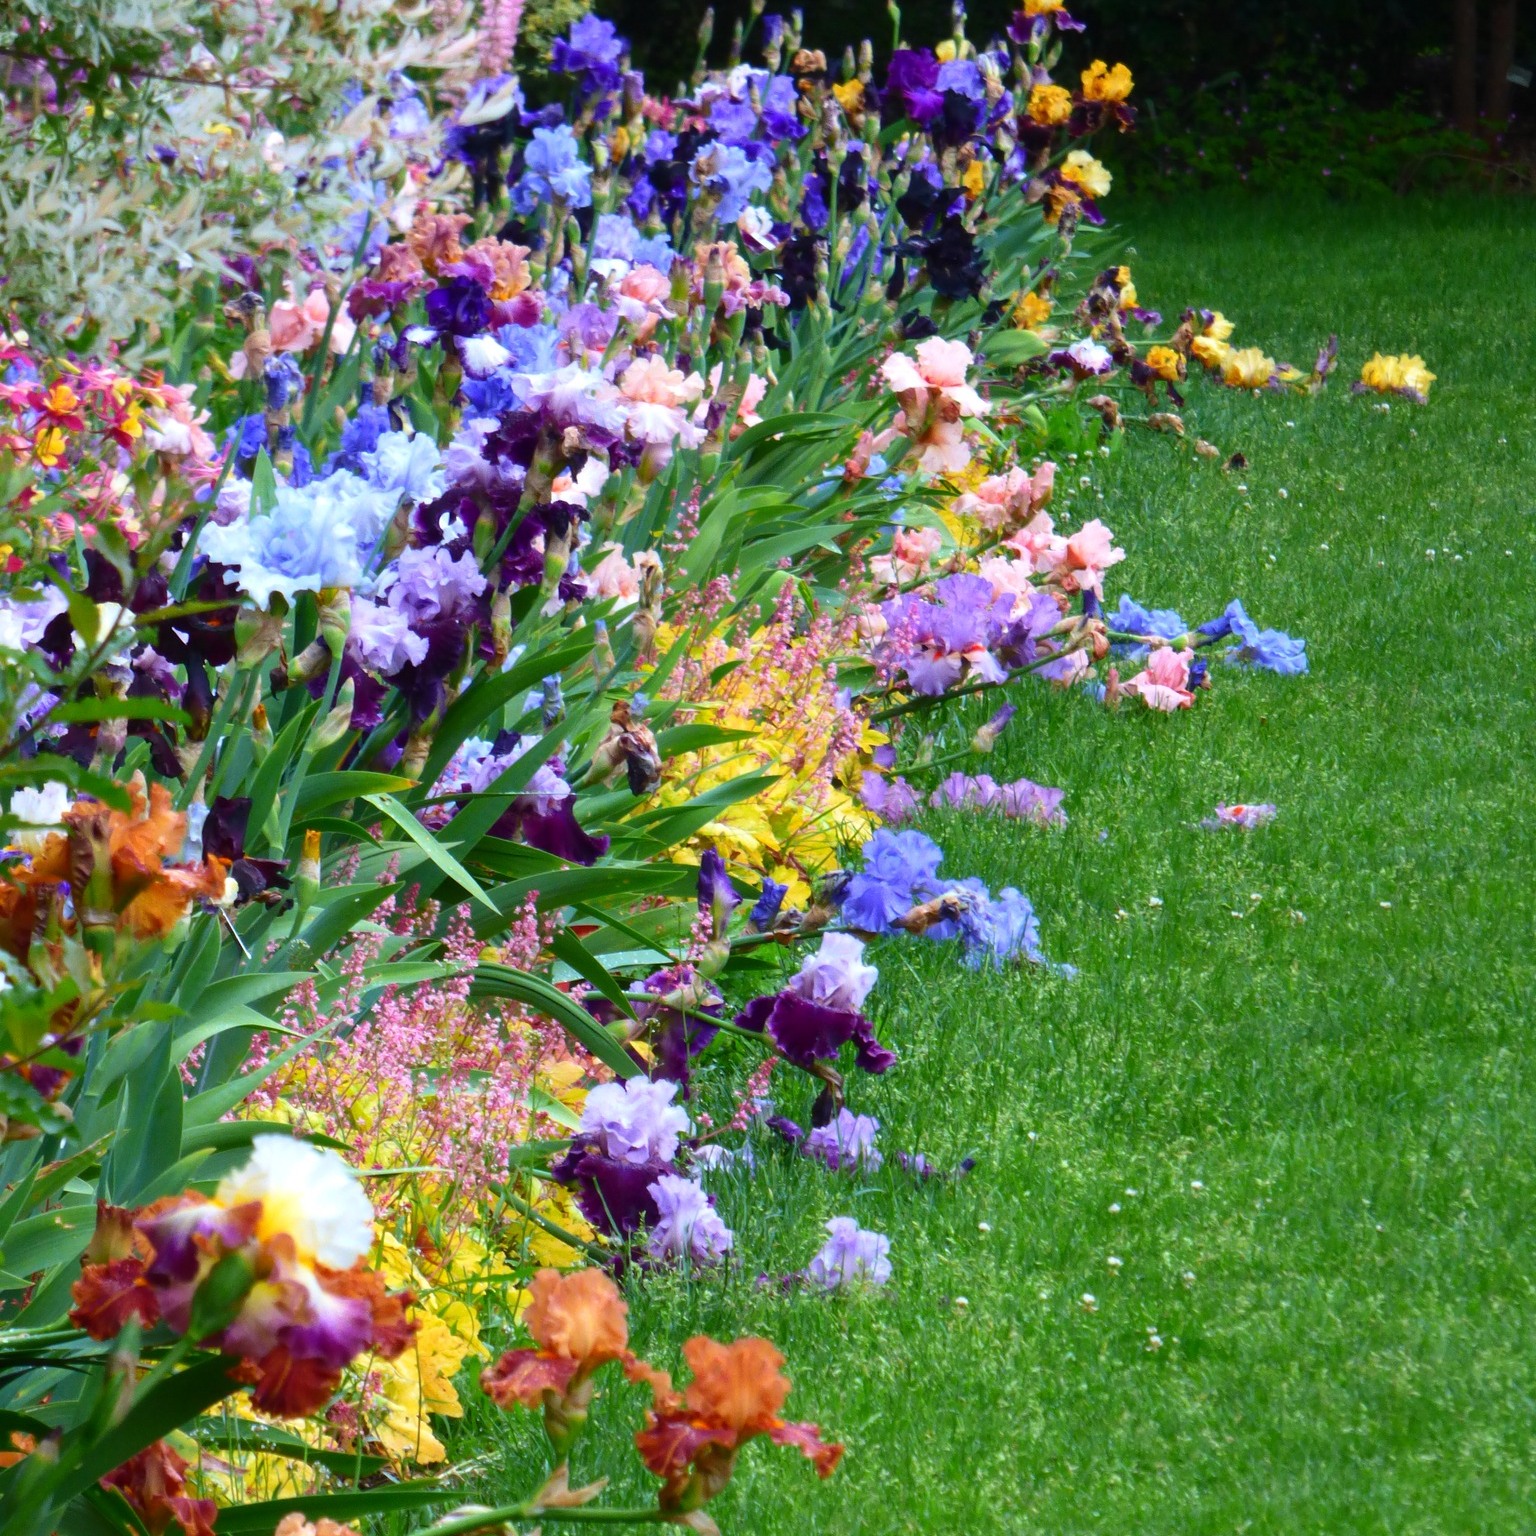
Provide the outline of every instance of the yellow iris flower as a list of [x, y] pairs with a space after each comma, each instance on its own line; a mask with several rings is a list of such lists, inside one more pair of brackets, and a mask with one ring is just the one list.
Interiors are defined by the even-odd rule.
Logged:
[[1092, 198], [1098, 199], [1108, 194], [1112, 184], [1112, 174], [1102, 163], [1086, 151], [1079, 149], [1069, 152], [1062, 164], [1059, 173], [1063, 179], [1072, 183]]
[[1410, 392], [1424, 398], [1437, 376], [1429, 370], [1422, 356], [1415, 354], [1388, 355], [1377, 352], [1362, 367], [1361, 382], [1369, 388], [1382, 392]]
[[1088, 69], [1081, 72], [1082, 94], [1086, 100], [1112, 105], [1121, 103], [1131, 94], [1133, 87], [1133, 78], [1130, 70], [1123, 62], [1109, 68], [1103, 60], [1094, 60]]

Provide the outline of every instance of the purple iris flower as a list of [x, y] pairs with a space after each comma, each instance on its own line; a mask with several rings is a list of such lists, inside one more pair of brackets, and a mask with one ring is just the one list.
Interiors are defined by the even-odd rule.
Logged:
[[[467, 415], [488, 419], [497, 418], [518, 408], [523, 402], [513, 386], [511, 370], [503, 368], [482, 379], [465, 378], [460, 388], [468, 407]], [[455, 474], [454, 479], [457, 484], [463, 477]], [[454, 462], [450, 455], [449, 463]]]
[[466, 614], [489, 584], [468, 550], [454, 559], [442, 545], [418, 549], [408, 548], [401, 553], [387, 590], [388, 605], [420, 625], [447, 615]]
[[559, 316], [555, 328], [572, 360], [579, 360], [578, 355], [583, 352], [604, 352], [618, 325], [618, 315], [604, 310], [594, 303], [584, 302], [572, 306]]
[[899, 107], [900, 114], [909, 118], [920, 126], [927, 127], [940, 116], [944, 107], [943, 94], [937, 87], [939, 64], [937, 58], [927, 50], [898, 49], [891, 55], [884, 95]]
[[1063, 9], [1049, 14], [1041, 14], [1031, 17], [1022, 7], [1014, 12], [1006, 30], [1009, 39], [1021, 46], [1043, 40], [1048, 34], [1053, 23], [1059, 31], [1081, 32], [1085, 30], [1085, 24], [1076, 20]]
[[647, 1249], [649, 1256], [657, 1260], [681, 1260], [687, 1256], [697, 1263], [715, 1263], [733, 1247], [733, 1235], [716, 1212], [711, 1199], [699, 1183], [669, 1172], [657, 1179], [648, 1190], [658, 1209], [658, 1218], [649, 1235]]
[[680, 1137], [689, 1130], [690, 1122], [687, 1112], [674, 1102], [678, 1091], [677, 1083], [636, 1077], [626, 1081], [601, 1084], [587, 1093], [578, 1130], [592, 1149], [623, 1163], [646, 1164], [655, 1161], [671, 1162], [676, 1154]]
[[454, 277], [427, 295], [425, 305], [428, 324], [438, 332], [460, 337], [474, 336], [485, 330], [490, 318], [490, 305], [483, 288], [467, 277]]
[[533, 797], [520, 796], [491, 830], [492, 836], [515, 837], [519, 834], [528, 845], [570, 862], [590, 867], [609, 850], [610, 838], [605, 834], [594, 836], [586, 832], [575, 818], [574, 797], [569, 796], [550, 801], [546, 810], [528, 809], [523, 803]]
[[777, 141], [802, 138], [809, 128], [798, 115], [797, 106], [799, 98], [794, 82], [789, 76], [779, 75], [773, 77], [762, 95], [763, 109], [762, 118], [764, 127], [770, 139]]
[[1010, 818], [1035, 820], [1043, 824], [1065, 824], [1066, 817], [1060, 806], [1065, 794], [1064, 789], [1041, 786], [1025, 778], [1000, 785], [988, 775], [971, 776], [956, 772], [947, 777], [932, 793], [929, 803], [935, 807], [997, 809]]
[[577, 1204], [592, 1226], [606, 1235], [629, 1237], [643, 1225], [653, 1226], [660, 1218], [660, 1211], [651, 1189], [660, 1178], [677, 1172], [671, 1164], [657, 1160], [642, 1164], [617, 1161], [587, 1148], [578, 1140], [569, 1153], [550, 1169], [554, 1180], [575, 1190]]
[[824, 167], [813, 167], [805, 177], [800, 210], [801, 220], [808, 230], [819, 233], [825, 228], [830, 214], [829, 201], [830, 179]]
[[714, 932], [718, 933], [741, 899], [730, 879], [724, 860], [716, 850], [708, 849], [702, 856], [697, 879], [697, 896], [699, 911], [710, 913]]
[[984, 104], [986, 99], [985, 85], [978, 63], [973, 59], [956, 59], [940, 64], [934, 84], [938, 91], [956, 93], [972, 103]]
[[588, 13], [573, 23], [567, 37], [555, 39], [551, 49], [550, 67], [554, 72], [581, 76], [583, 89], [589, 93], [617, 90], [623, 81], [619, 63], [628, 45], [610, 21]]
[[834, 1217], [825, 1224], [829, 1238], [804, 1271], [804, 1279], [828, 1291], [868, 1286], [877, 1287], [885, 1285], [890, 1279], [892, 1268], [889, 1258], [890, 1239], [882, 1234], [860, 1228], [853, 1217]]
[[1187, 627], [1181, 616], [1174, 610], [1158, 610], [1148, 609], [1135, 602], [1128, 594], [1121, 593], [1117, 608], [1106, 615], [1106, 621], [1111, 628], [1130, 633], [1158, 636], [1167, 639], [1173, 639], [1187, 632]]
[[362, 456], [374, 451], [380, 437], [391, 430], [392, 426], [387, 407], [369, 402], [360, 405], [355, 415], [342, 430], [338, 452], [328, 468], [345, 468], [357, 473], [363, 473]]
[[845, 1170], [872, 1173], [882, 1166], [884, 1160], [875, 1143], [880, 1123], [872, 1116], [855, 1114], [844, 1107], [829, 1124], [813, 1129], [805, 1140], [802, 1149], [805, 1155], [818, 1159], [834, 1172]]
[[641, 157], [650, 165], [672, 160], [677, 153], [678, 143], [678, 136], [662, 128], [653, 128], [647, 135]]
[[903, 776], [887, 779], [874, 771], [864, 771], [859, 794], [861, 803], [887, 823], [898, 823], [911, 819], [920, 804], [918, 797]]
[[560, 124], [552, 128], [537, 127], [524, 155], [524, 173], [512, 190], [513, 204], [522, 215], [532, 214], [544, 203], [557, 199], [570, 208], [584, 208], [591, 204], [591, 168], [580, 159], [579, 142], [568, 125]]
[[688, 1097], [692, 1060], [705, 1050], [718, 1034], [718, 1025], [710, 1020], [718, 1015], [723, 997], [715, 986], [700, 975], [692, 965], [687, 963], [651, 974], [641, 984], [641, 990], [654, 996], [656, 1000], [636, 1002], [635, 1017], [647, 1025], [654, 1056], [650, 1069], [651, 1074], [678, 1084]]
[[915, 830], [892, 832], [883, 829], [875, 833], [863, 849], [865, 869], [851, 878], [844, 891], [842, 906], [844, 920], [851, 926], [878, 934], [893, 931], [895, 920], [934, 893], [938, 886], [937, 871], [944, 852], [932, 838]]
[[676, 255], [665, 233], [650, 235], [642, 234], [633, 219], [623, 214], [608, 213], [599, 215], [592, 241], [592, 255], [597, 259], [620, 260], [637, 265], [650, 265], [665, 273], [670, 271]]
[[1029, 899], [1015, 888], [1005, 887], [995, 895], [965, 905], [959, 920], [967, 965], [974, 969], [988, 968], [1001, 969], [1010, 961], [1020, 957], [1037, 962], [1044, 961], [1038, 946], [1038, 921]]
[[897, 1057], [879, 1043], [868, 1020], [861, 1014], [819, 1005], [789, 990], [755, 999], [734, 1020], [739, 1028], [766, 1033], [788, 1062], [811, 1071], [817, 1062], [834, 1060], [843, 1046], [851, 1042], [856, 1046], [856, 1064], [867, 1073], [881, 1074], [894, 1064]]
[[[1229, 660], [1288, 676], [1305, 674], [1309, 670], [1305, 648], [1306, 642], [1274, 629], [1261, 629], [1246, 613], [1240, 601], [1234, 599], [1223, 616], [1228, 625], [1227, 632], [1236, 637], [1240, 643], [1228, 653]], [[1203, 625], [1202, 632], [1209, 632]]]
[[772, 187], [772, 168], [770, 160], [756, 158], [740, 145], [716, 141], [704, 145], [695, 154], [690, 167], [690, 178], [697, 187], [709, 189], [719, 197], [718, 220], [733, 225], [747, 205], [753, 191], [765, 193]]
[[729, 97], [716, 97], [710, 108], [709, 121], [721, 141], [731, 144], [745, 145], [753, 140], [759, 131], [757, 115], [749, 103], [737, 101]]

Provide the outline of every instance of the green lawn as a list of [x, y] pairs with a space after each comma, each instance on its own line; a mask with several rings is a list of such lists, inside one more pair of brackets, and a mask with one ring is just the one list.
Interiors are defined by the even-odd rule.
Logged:
[[[635, 1342], [667, 1363], [688, 1331], [764, 1331], [790, 1356], [794, 1409], [848, 1442], [846, 1462], [826, 1486], [795, 1456], [754, 1445], [714, 1514], [734, 1533], [1435, 1532], [1528, 1530], [1536, 1497], [1535, 1088], [1527, 1039], [1536, 985], [1530, 755], [1536, 736], [1532, 563], [1536, 548], [1536, 394], [1528, 204], [1358, 206], [1173, 203], [1124, 211], [1143, 303], [1221, 307], [1248, 343], [1304, 365], [1331, 329], [1341, 333], [1342, 373], [1322, 399], [1252, 398], [1194, 384], [1187, 415], [1197, 432], [1250, 462], [1232, 474], [1161, 437], [1094, 464], [1076, 507], [1099, 510], [1130, 552], [1109, 586], [1202, 620], [1239, 594], [1257, 619], [1307, 637], [1313, 670], [1305, 680], [1217, 673], [1217, 690], [1189, 714], [1167, 719], [1028, 688], [991, 771], [1066, 786], [1071, 825], [1056, 834], [958, 815], [931, 818], [950, 871], [1023, 887], [1040, 908], [1046, 951], [1079, 967], [1079, 979], [967, 973], [948, 950], [911, 941], [881, 945], [871, 1012], [903, 1060], [885, 1079], [856, 1082], [856, 1106], [881, 1117], [883, 1146], [980, 1161], [966, 1182], [918, 1187], [891, 1163], [865, 1186], [776, 1154], [749, 1180], [715, 1181], [745, 1264], [721, 1279], [650, 1281], [632, 1296]], [[833, 1213], [889, 1233], [896, 1274], [887, 1292], [851, 1302], [756, 1288], [755, 1275], [804, 1264]], [[479, 1408], [456, 1435], [456, 1454], [487, 1456], [475, 1496], [525, 1487], [543, 1447], [532, 1421]], [[1351, 396], [1361, 361], [1375, 348], [1421, 352], [1440, 377], [1427, 409]], [[574, 1474], [616, 1464], [644, 1394], [616, 1387], [594, 1412], [606, 1449]], [[1279, 821], [1257, 833], [1206, 834], [1194, 825], [1218, 800], [1275, 800]]]

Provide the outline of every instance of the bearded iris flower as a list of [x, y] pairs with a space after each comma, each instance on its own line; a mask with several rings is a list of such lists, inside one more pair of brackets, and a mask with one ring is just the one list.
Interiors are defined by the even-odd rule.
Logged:
[[111, 1338], [132, 1316], [147, 1325], [161, 1319], [177, 1334], [191, 1327], [198, 1290], [220, 1264], [236, 1261], [250, 1278], [233, 1318], [201, 1343], [248, 1361], [257, 1376], [251, 1400], [258, 1410], [286, 1417], [311, 1413], [329, 1400], [347, 1363], [368, 1350], [392, 1359], [407, 1347], [416, 1329], [404, 1314], [405, 1298], [387, 1294], [381, 1277], [363, 1262], [373, 1242], [373, 1210], [354, 1173], [335, 1153], [282, 1135], [255, 1137], [249, 1161], [222, 1181], [211, 1198], [190, 1193], [135, 1213], [101, 1206], [96, 1237], [72, 1294], [76, 1303], [70, 1319], [96, 1338]]
[[[879, 972], [863, 962], [863, 943], [849, 934], [826, 934], [816, 955], [809, 957], [783, 991], [754, 999], [736, 1018], [737, 1028], [765, 1032], [788, 1062], [822, 1076], [822, 1063], [834, 1062], [844, 1044], [855, 1044], [857, 1065], [866, 1072], [881, 1074], [896, 1062], [895, 1055], [880, 1044], [860, 1010]], [[921, 834], [876, 834], [880, 836], [913, 837]]]
[[591, 201], [591, 167], [581, 159], [577, 140], [568, 124], [560, 124], [553, 128], [534, 128], [531, 142], [525, 152], [523, 173], [512, 189], [513, 205], [524, 215], [532, 214], [542, 205], [555, 200], [570, 209], [589, 207]]
[[854, 1290], [863, 1287], [881, 1287], [888, 1283], [893, 1269], [888, 1254], [891, 1245], [889, 1237], [859, 1227], [857, 1221], [850, 1217], [834, 1217], [825, 1224], [829, 1238], [804, 1271], [805, 1280], [827, 1291]]
[[1221, 616], [1198, 627], [1199, 632], [1214, 641], [1234, 636], [1239, 643], [1228, 652], [1230, 660], [1286, 675], [1299, 675], [1309, 671], [1304, 642], [1277, 630], [1261, 628], [1253, 622], [1239, 600], [1234, 599]]
[[711, 1198], [697, 1181], [674, 1174], [663, 1174], [648, 1190], [660, 1214], [647, 1239], [647, 1255], [658, 1261], [690, 1259], [697, 1264], [715, 1264], [731, 1250], [735, 1239], [715, 1210]]
[[634, 1439], [646, 1466], [664, 1481], [658, 1499], [662, 1512], [681, 1516], [701, 1508], [730, 1483], [741, 1448], [758, 1435], [802, 1451], [823, 1478], [832, 1474], [844, 1447], [824, 1443], [815, 1424], [788, 1423], [778, 1415], [792, 1386], [779, 1370], [785, 1358], [764, 1338], [744, 1338], [725, 1345], [702, 1335], [687, 1340], [682, 1353], [695, 1378], [682, 1393], [675, 1390], [668, 1374], [648, 1368], [629, 1374], [650, 1384], [654, 1400], [645, 1427]]
[[802, 1151], [808, 1156], [823, 1162], [833, 1172], [844, 1170], [872, 1173], [878, 1171], [885, 1159], [875, 1144], [880, 1122], [871, 1116], [855, 1114], [843, 1107], [828, 1124], [813, 1129], [802, 1143]]
[[1430, 387], [1436, 378], [1419, 354], [1385, 355], [1377, 351], [1363, 366], [1358, 388], [1384, 393], [1394, 393], [1420, 404], [1426, 403]]

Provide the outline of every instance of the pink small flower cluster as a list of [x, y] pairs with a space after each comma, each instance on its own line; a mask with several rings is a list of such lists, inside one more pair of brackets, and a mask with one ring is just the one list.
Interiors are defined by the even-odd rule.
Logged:
[[480, 33], [480, 57], [482, 74], [489, 76], [502, 74], [509, 68], [519, 33], [525, 0], [488, 0], [483, 9]]
[[[414, 986], [388, 986], [364, 1008], [380, 959], [430, 940], [440, 924], [436, 902], [398, 904], [393, 897], [378, 910], [377, 921], [391, 930], [396, 942], [379, 933], [356, 935], [337, 959], [341, 986], [323, 1005], [311, 982], [295, 989], [280, 1019], [284, 1028], [312, 1038], [311, 1046], [272, 1075], [248, 1101], [258, 1115], [280, 1112], [301, 1130], [316, 1131], [344, 1142], [362, 1167], [430, 1166], [430, 1179], [455, 1192], [441, 1209], [462, 1219], [477, 1209], [515, 1144], [541, 1133], [529, 1091], [539, 1071], [570, 1052], [558, 1027], [532, 1018], [514, 1003], [470, 999], [470, 985], [480, 946], [464, 910], [451, 914], [440, 952], [449, 974]], [[532, 969], [547, 941], [530, 896], [501, 941], [501, 958], [510, 966]], [[382, 1209], [401, 1198], [400, 1181], [382, 1181], [375, 1198]], [[257, 1043], [256, 1060], [270, 1059], [288, 1040], [279, 1035]]]

